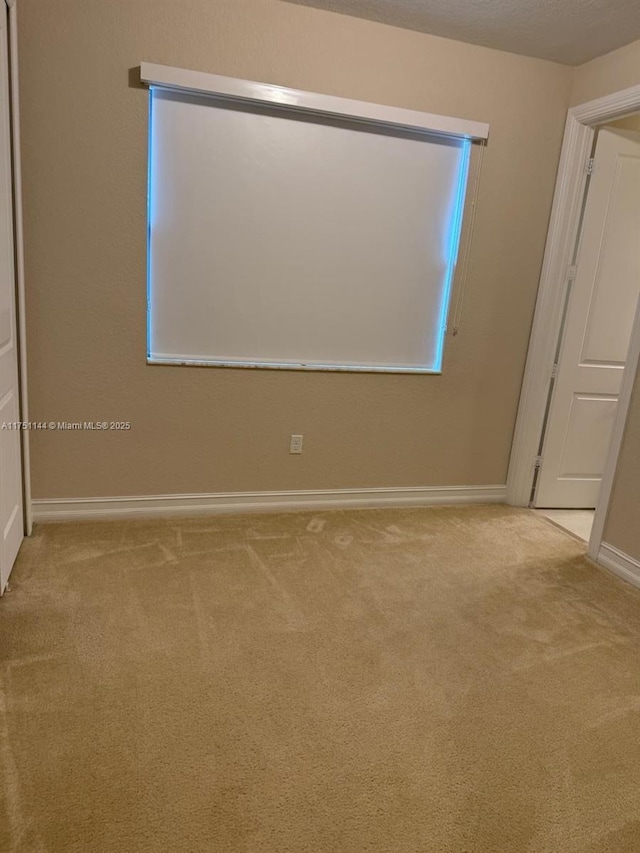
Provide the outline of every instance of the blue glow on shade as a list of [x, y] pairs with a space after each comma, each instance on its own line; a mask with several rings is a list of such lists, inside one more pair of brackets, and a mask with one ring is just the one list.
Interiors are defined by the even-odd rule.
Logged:
[[146, 339], [147, 341], [147, 359], [151, 358], [151, 348], [152, 344], [151, 337], [152, 320], [151, 315], [152, 304], [151, 283], [151, 239], [152, 217], [152, 153], [153, 147], [152, 142], [153, 126], [152, 119], [153, 87], [150, 87], [149, 94], [148, 117], [148, 157], [147, 161], [148, 165], [147, 174], [147, 274], [146, 291], [147, 305], [146, 309], [147, 331]]
[[451, 218], [449, 241], [447, 252], [447, 266], [441, 298], [441, 305], [435, 359], [431, 370], [438, 373], [442, 371], [444, 344], [447, 327], [448, 313], [453, 280], [455, 273], [460, 242], [471, 149], [471, 140], [465, 138], [462, 143], [461, 157], [454, 206]]

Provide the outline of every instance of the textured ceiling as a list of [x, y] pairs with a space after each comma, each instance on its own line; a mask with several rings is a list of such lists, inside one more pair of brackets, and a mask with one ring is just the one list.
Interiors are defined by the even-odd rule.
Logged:
[[323, 9], [484, 46], [573, 65], [582, 63], [640, 38], [640, 0], [286, 0], [291, 2]]

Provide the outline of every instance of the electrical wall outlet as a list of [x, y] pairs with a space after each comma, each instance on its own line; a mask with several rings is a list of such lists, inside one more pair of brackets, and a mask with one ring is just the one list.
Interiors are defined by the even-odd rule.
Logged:
[[303, 435], [293, 435], [293, 433], [290, 437], [290, 443], [289, 454], [302, 454], [303, 442]]

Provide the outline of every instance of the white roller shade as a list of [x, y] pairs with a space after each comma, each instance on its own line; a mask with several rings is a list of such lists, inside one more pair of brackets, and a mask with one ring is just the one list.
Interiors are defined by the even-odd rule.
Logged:
[[153, 361], [178, 361], [220, 364], [440, 371], [448, 300], [458, 245], [470, 146], [470, 140], [348, 122], [344, 119], [283, 111], [273, 107], [225, 102], [207, 96], [152, 88], [149, 188], [149, 358]]

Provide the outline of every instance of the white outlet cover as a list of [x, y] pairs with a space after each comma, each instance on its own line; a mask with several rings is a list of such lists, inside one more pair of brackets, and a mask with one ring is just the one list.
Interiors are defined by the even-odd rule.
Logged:
[[292, 434], [290, 437], [290, 447], [289, 452], [292, 454], [302, 454], [303, 439], [303, 435], [296, 435]]

